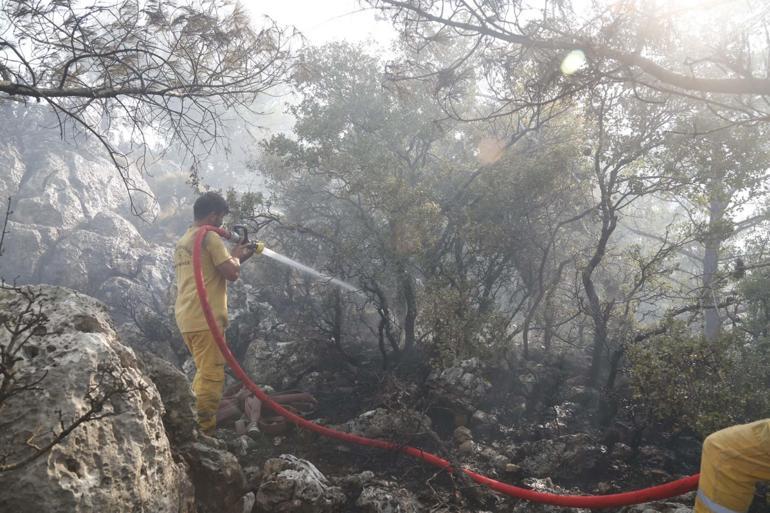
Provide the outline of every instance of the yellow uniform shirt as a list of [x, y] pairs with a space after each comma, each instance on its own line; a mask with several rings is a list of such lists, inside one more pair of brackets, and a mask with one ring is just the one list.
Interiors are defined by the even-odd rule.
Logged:
[[[193, 244], [199, 227], [191, 226], [177, 243], [175, 250], [174, 259], [177, 287], [177, 294], [175, 306], [175, 314], [177, 325], [182, 333], [201, 331], [209, 329], [201, 307], [196, 287], [192, 261]], [[214, 232], [208, 232], [202, 243], [201, 261], [204, 281], [212, 311], [222, 330], [228, 326], [227, 312], [227, 282], [223, 275], [215, 267], [228, 260], [231, 256], [219, 235]]]

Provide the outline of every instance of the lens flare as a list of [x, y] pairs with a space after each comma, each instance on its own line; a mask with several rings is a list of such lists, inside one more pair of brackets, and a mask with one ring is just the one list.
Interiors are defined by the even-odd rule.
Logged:
[[568, 53], [563, 60], [561, 64], [561, 72], [565, 75], [572, 75], [587, 65], [587, 61], [586, 56], [582, 50], [577, 49]]
[[476, 157], [482, 165], [489, 165], [499, 160], [502, 156], [505, 149], [505, 142], [499, 139], [491, 137], [483, 137], [478, 145]]

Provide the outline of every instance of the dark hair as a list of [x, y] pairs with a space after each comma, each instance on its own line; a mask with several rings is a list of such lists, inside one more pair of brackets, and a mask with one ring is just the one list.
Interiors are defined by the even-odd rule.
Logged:
[[213, 213], [219, 214], [222, 213], [226, 214], [229, 213], [229, 208], [226, 200], [219, 194], [215, 192], [206, 192], [199, 197], [195, 202], [193, 208], [194, 219], [197, 221], [202, 219]]

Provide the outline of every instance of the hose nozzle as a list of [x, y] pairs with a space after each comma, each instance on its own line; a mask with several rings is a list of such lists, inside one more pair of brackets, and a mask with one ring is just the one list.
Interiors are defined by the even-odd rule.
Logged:
[[253, 249], [256, 254], [261, 254], [266, 246], [263, 241], [250, 241], [248, 237], [248, 228], [244, 225], [233, 225], [231, 230], [229, 239], [236, 244], [246, 244], [248, 248]]

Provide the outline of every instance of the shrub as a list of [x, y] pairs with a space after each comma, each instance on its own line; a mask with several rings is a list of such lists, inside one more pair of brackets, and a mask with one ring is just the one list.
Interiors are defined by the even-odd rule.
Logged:
[[729, 333], [712, 342], [693, 336], [680, 325], [666, 335], [648, 340], [645, 344], [632, 347], [628, 352], [628, 369], [634, 402], [652, 418], [662, 422], [672, 429], [680, 429], [686, 426], [704, 435], [732, 424], [746, 422], [770, 416], [770, 402], [767, 397], [769, 355], [763, 346], [745, 340], [738, 333]]

